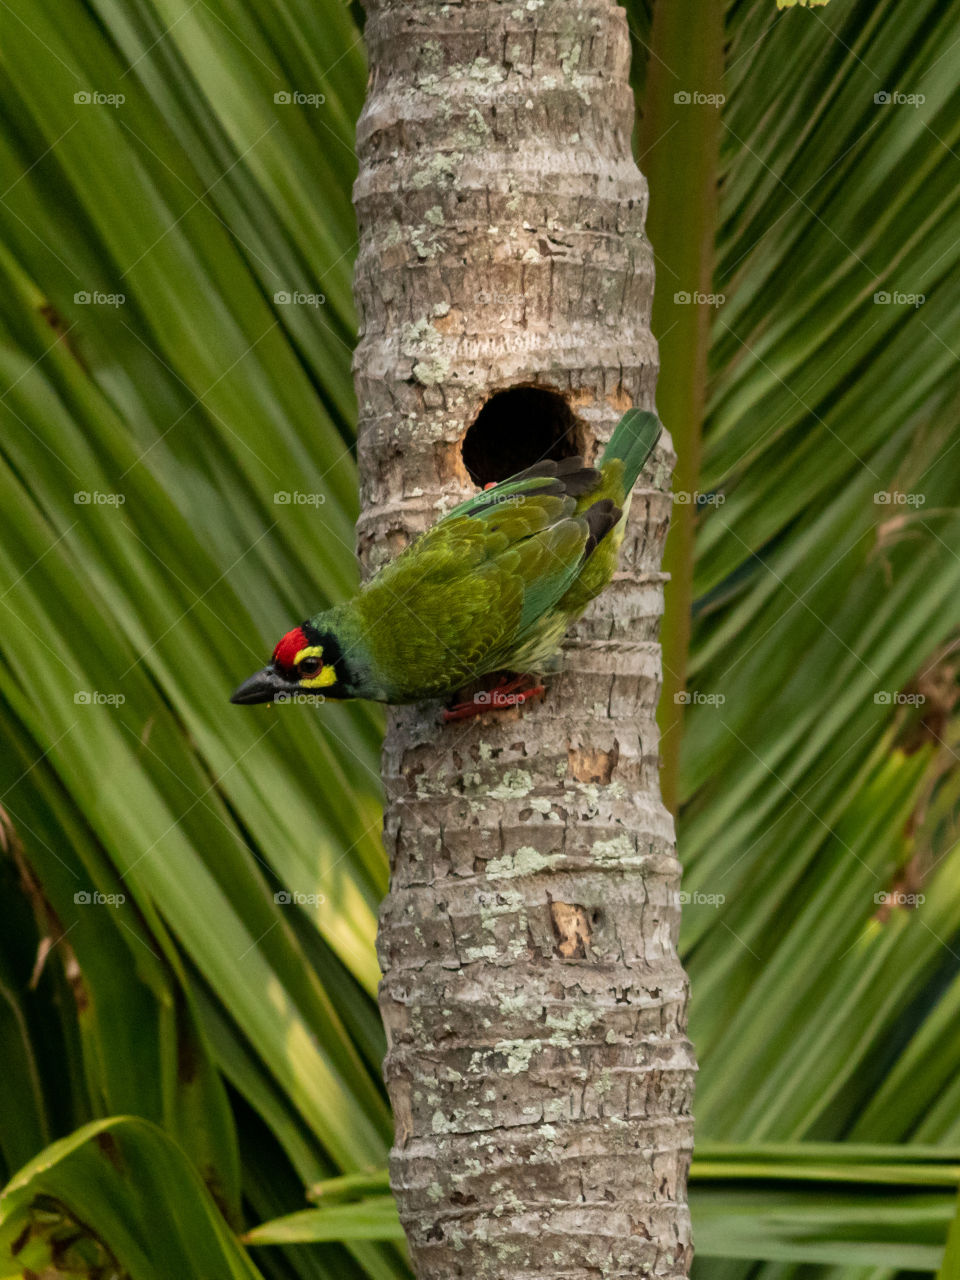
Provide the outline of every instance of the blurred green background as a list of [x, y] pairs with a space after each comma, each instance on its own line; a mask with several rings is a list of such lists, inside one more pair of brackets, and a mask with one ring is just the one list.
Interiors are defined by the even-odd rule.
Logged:
[[[353, 132], [366, 77], [358, 7], [322, 0], [6, 0], [0, 6], [0, 276], [0, 792], [4, 927], [0, 941], [0, 1029], [5, 1056], [0, 1103], [0, 1276], [398, 1278], [409, 1274], [383, 1171], [390, 1140], [372, 940], [388, 872], [379, 836], [379, 711], [358, 705], [240, 715], [225, 699], [288, 624], [355, 585], [351, 266], [355, 249]], [[662, 364], [659, 404], [679, 450], [671, 607], [664, 634], [666, 785], [676, 800], [687, 897], [681, 949], [692, 980], [691, 1031], [702, 1064], [696, 1103], [699, 1141], [691, 1185], [700, 1277], [729, 1280], [881, 1280], [940, 1267], [960, 1180], [960, 901], [957, 641], [960, 618], [960, 108], [960, 6], [834, 0], [825, 8], [778, 13], [771, 0], [676, 6], [677, 23], [631, 2], [640, 163], [651, 179]]]

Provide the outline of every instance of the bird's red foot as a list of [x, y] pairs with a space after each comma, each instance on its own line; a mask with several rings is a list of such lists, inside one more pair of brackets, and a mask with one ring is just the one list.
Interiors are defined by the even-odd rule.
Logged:
[[447, 723], [464, 720], [480, 715], [492, 710], [504, 710], [524, 703], [534, 697], [541, 696], [545, 693], [545, 687], [539, 683], [527, 688], [522, 687], [534, 678], [528, 675], [521, 675], [511, 680], [504, 679], [492, 689], [479, 691], [470, 701], [457, 704], [443, 711], [443, 721]]

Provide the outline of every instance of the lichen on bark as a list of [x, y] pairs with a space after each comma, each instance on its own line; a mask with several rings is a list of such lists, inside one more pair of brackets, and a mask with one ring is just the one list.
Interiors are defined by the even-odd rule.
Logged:
[[[392, 1180], [419, 1279], [452, 1278], [686, 1276], [691, 1250], [685, 1187], [691, 1144], [692, 1053], [685, 1034], [686, 982], [676, 954], [678, 868], [672, 822], [659, 799], [655, 710], [660, 684], [661, 554], [669, 517], [669, 441], [664, 441], [638, 484], [618, 577], [567, 638], [564, 671], [550, 679], [545, 701], [443, 728], [433, 707], [392, 712], [384, 751], [385, 837], [393, 871], [380, 929], [381, 1006], [390, 1044], [384, 1068], [396, 1119]], [[564, 395], [576, 427], [555, 447], [594, 455], [626, 406], [653, 407], [657, 358], [649, 328], [653, 257], [643, 229], [647, 189], [629, 151], [633, 116], [626, 18], [612, 0], [367, 0], [370, 90], [358, 128], [359, 173], [355, 193], [361, 239], [355, 279], [361, 326], [356, 358], [362, 503], [358, 540], [368, 570], [381, 563], [473, 488], [460, 452], [465, 433], [493, 392], [531, 384]]]

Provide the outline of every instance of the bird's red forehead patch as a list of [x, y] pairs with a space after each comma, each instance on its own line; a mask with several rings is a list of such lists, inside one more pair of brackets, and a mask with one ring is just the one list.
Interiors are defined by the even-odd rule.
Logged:
[[296, 654], [309, 645], [309, 641], [301, 627], [296, 627], [281, 638], [274, 651], [273, 656], [273, 663], [284, 668], [293, 668]]

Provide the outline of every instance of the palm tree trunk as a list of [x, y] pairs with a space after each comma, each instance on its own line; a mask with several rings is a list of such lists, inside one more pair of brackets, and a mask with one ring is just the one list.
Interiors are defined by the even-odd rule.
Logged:
[[[564, 673], [552, 680], [545, 702], [442, 728], [435, 707], [392, 713], [384, 754], [385, 834], [393, 877], [380, 921], [381, 1006], [390, 1044], [384, 1068], [396, 1119], [392, 1179], [418, 1277], [684, 1277], [692, 1253], [685, 1188], [691, 1143], [692, 1050], [685, 1036], [686, 981], [676, 953], [678, 871], [672, 823], [659, 798], [656, 710], [660, 682], [661, 555], [668, 522], [668, 446], [661, 445], [636, 494], [619, 577], [570, 636]], [[356, 358], [363, 510], [358, 535], [366, 568], [374, 568], [477, 484], [501, 477], [540, 456], [595, 451], [625, 407], [652, 407], [658, 358], [649, 323], [654, 270], [643, 226], [647, 188], [629, 152], [633, 114], [626, 21], [614, 0], [368, 0], [369, 95], [357, 130], [360, 167], [355, 194], [361, 237], [355, 284], [362, 331]]]

